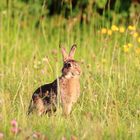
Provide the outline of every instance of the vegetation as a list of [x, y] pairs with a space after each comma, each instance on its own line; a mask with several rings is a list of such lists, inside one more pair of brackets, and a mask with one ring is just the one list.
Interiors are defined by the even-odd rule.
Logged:
[[[33, 5], [16, 0], [14, 2], [9, 0], [7, 5], [4, 1], [0, 1], [0, 139], [11, 140], [30, 140], [34, 139], [45, 140], [73, 140], [114, 139], [140, 139], [140, 80], [139, 76], [140, 70], [140, 26], [137, 9], [131, 5], [130, 12], [130, 23], [127, 19], [123, 18], [123, 14], [115, 13], [111, 10], [112, 20], [105, 15], [101, 15], [97, 12], [91, 12], [90, 18], [90, 22], [85, 22], [85, 19], [81, 25], [79, 16], [70, 17], [67, 19], [61, 15], [47, 16], [42, 16], [46, 11], [43, 6], [39, 7], [37, 2], [34, 2]], [[82, 70], [83, 72], [81, 78], [81, 95], [78, 102], [73, 108], [73, 110], [70, 116], [66, 118], [62, 115], [62, 110], [60, 106], [56, 113], [50, 117], [46, 115], [41, 117], [34, 115], [26, 116], [27, 110], [32, 93], [36, 88], [45, 83], [48, 83], [52, 81], [61, 74], [62, 62], [61, 52], [59, 46], [61, 44], [65, 45], [68, 50], [75, 42], [78, 46], [75, 58], [77, 60], [81, 63]], [[33, 7], [39, 8], [38, 13]]]

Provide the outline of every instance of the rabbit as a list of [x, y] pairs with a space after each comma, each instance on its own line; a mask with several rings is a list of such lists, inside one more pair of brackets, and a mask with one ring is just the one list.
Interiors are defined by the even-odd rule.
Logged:
[[74, 61], [74, 56], [76, 49], [76, 45], [74, 44], [71, 48], [70, 52], [68, 55], [65, 48], [63, 46], [61, 49], [63, 58], [63, 62], [62, 75], [52, 82], [53, 83], [43, 85], [41, 86], [33, 93], [31, 101], [29, 106], [28, 113], [29, 114], [35, 110], [36, 110], [38, 115], [40, 115], [48, 113], [55, 112], [57, 108], [57, 104], [58, 94], [59, 93], [61, 101], [63, 114], [67, 116], [68, 115], [71, 113], [72, 107], [74, 103], [76, 103], [80, 95], [80, 76], [82, 72], [79, 64], [75, 59]]

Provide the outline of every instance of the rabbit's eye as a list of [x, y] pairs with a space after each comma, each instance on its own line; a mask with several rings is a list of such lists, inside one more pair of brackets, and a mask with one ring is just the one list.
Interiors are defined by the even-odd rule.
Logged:
[[71, 64], [69, 63], [66, 65], [69, 67], [71, 67]]
[[70, 63], [67, 63], [63, 66], [67, 68], [71, 67], [71, 64]]

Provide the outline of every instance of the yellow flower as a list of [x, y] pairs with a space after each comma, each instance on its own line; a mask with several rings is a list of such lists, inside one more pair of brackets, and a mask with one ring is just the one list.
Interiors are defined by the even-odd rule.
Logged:
[[119, 30], [117, 26], [116, 25], [112, 25], [111, 28], [112, 31], [118, 31]]
[[135, 51], [136, 54], [140, 54], [140, 48], [136, 48]]
[[122, 46], [125, 47], [123, 49], [125, 53], [128, 53], [129, 51], [129, 46], [127, 45]]
[[132, 31], [136, 30], [136, 27], [131, 25], [129, 25], [128, 28], [128, 30]]
[[138, 37], [138, 41], [140, 44], [140, 37]]
[[112, 30], [108, 29], [110, 30], [107, 31], [108, 35], [112, 35]]
[[129, 48], [132, 48], [133, 46], [133, 44], [129, 43], [127, 44]]
[[102, 28], [101, 31], [102, 34], [106, 34], [107, 33], [107, 29], [106, 28]]
[[120, 27], [119, 30], [120, 33], [124, 33], [125, 29], [124, 27]]
[[133, 37], [136, 37], [134, 38], [138, 37], [138, 33], [136, 31], [133, 35]]

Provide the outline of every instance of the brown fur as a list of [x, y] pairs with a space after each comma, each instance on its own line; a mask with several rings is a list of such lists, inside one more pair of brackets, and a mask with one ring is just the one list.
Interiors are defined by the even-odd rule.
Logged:
[[66, 115], [70, 114], [72, 107], [72, 106], [77, 100], [80, 94], [80, 88], [79, 79], [77, 78], [66, 78], [62, 77], [60, 80], [60, 85], [61, 89], [60, 87], [61, 97], [62, 105], [63, 109], [63, 113]]
[[67, 54], [65, 48], [62, 48], [63, 61], [64, 65], [62, 69], [62, 76], [57, 79], [53, 82], [49, 84], [46, 84], [40, 87], [33, 93], [28, 112], [28, 114], [33, 111], [36, 110], [39, 116], [45, 113], [49, 113], [55, 111], [57, 106], [58, 84], [60, 87], [60, 93], [63, 111], [63, 112], [65, 115], [69, 115], [72, 109], [73, 104], [77, 102], [77, 100], [80, 95], [80, 84], [79, 80], [81, 72], [81, 69], [77, 61], [74, 60], [74, 54], [77, 46], [73, 45], [69, 54]]

